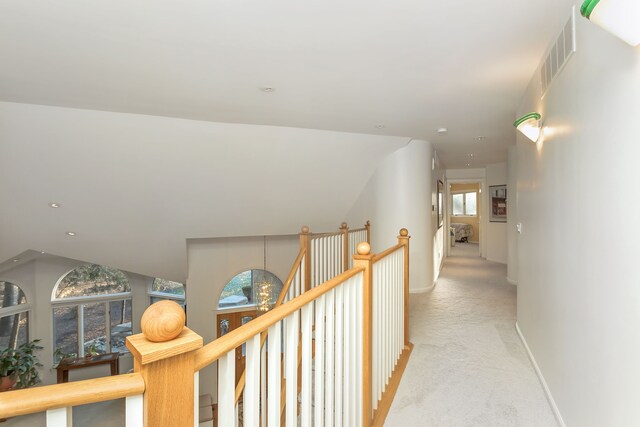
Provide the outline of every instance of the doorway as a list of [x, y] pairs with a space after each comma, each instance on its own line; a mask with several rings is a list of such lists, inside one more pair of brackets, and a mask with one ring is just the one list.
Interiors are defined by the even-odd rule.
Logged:
[[[257, 310], [252, 310], [233, 312], [222, 312], [217, 315], [217, 336], [218, 338], [243, 325], [256, 318], [257, 316]], [[236, 385], [238, 382], [245, 369], [246, 353], [246, 344], [242, 344], [242, 346], [236, 348], [236, 359], [235, 363], [236, 375]]]
[[484, 182], [478, 181], [455, 182], [449, 181], [448, 186], [448, 214], [449, 246], [448, 250], [449, 256], [474, 257], [482, 257], [483, 223], [483, 217], [484, 201], [482, 195]]

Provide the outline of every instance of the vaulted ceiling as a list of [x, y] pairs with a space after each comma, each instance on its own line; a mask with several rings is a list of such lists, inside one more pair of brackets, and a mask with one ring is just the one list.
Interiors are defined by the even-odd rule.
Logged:
[[[413, 138], [429, 140], [447, 167], [475, 167], [506, 160], [506, 149], [516, 139], [512, 123], [519, 101], [546, 48], [568, 16], [571, 0], [530, 0], [442, 1], [428, 0], [299, 2], [291, 0], [257, 1], [82, 0], [39, 1], [3, 0], [0, 4], [0, 101], [66, 107], [70, 109], [20, 106], [6, 103], [0, 110], [0, 262], [27, 249], [67, 248], [70, 244], [61, 233], [69, 229], [105, 224], [91, 240], [91, 245], [120, 243], [126, 252], [155, 246], [156, 253], [135, 269], [118, 261], [118, 267], [180, 280], [185, 262], [184, 255], [170, 267], [164, 260], [175, 256], [160, 249], [177, 243], [184, 254], [184, 238], [235, 234], [223, 225], [212, 225], [211, 217], [243, 226], [240, 234], [295, 231], [267, 221], [262, 228], [254, 205], [232, 195], [250, 197], [275, 216], [291, 195], [312, 189], [338, 207], [329, 220], [344, 214], [381, 158]], [[353, 152], [372, 149], [350, 173], [318, 178], [311, 173], [340, 159], [340, 151]], [[275, 194], [280, 205], [261, 199], [255, 186], [279, 187]], [[64, 256], [93, 256], [76, 243], [76, 249], [65, 249]], [[58, 213], [48, 212], [47, 202], [58, 200], [66, 205]], [[129, 214], [141, 206], [149, 207], [148, 217]], [[283, 165], [293, 165], [289, 174], [272, 172]], [[288, 205], [290, 215], [282, 220], [305, 214]], [[176, 228], [171, 232], [160, 231], [172, 219]], [[145, 116], [101, 113], [82, 110], [140, 114]], [[147, 116], [162, 116], [191, 120], [169, 120]], [[222, 123], [268, 125], [240, 127]], [[306, 176], [301, 182], [289, 179], [297, 174]], [[447, 134], [435, 133], [438, 127], [448, 127]], [[325, 208], [318, 204], [318, 219]], [[249, 172], [232, 174], [240, 168]]]

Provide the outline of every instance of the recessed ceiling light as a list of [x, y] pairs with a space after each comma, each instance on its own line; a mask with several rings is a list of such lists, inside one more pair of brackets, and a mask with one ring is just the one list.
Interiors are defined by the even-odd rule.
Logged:
[[442, 134], [447, 133], [448, 131], [448, 129], [444, 127], [442, 127], [437, 129], [437, 133]]
[[477, 142], [479, 142], [485, 139], [487, 137], [482, 136], [478, 136], [473, 139]]
[[266, 87], [261, 87], [260, 90], [267, 93], [271, 93], [275, 91], [275, 88], [270, 86], [264, 86]]
[[383, 124], [377, 124], [374, 126], [378, 129], [382, 129], [386, 126]]
[[49, 202], [49, 207], [54, 208], [58, 208], [62, 206], [60, 204], [55, 202], [51, 202], [50, 204]]
[[41, 254], [45, 254], [45, 251], [40, 251]]
[[74, 237], [72, 236], [76, 236], [76, 233], [72, 231], [68, 231], [67, 233], [66, 231], [66, 235]]
[[11, 261], [15, 263], [20, 261], [20, 259], [19, 258], [15, 258]]

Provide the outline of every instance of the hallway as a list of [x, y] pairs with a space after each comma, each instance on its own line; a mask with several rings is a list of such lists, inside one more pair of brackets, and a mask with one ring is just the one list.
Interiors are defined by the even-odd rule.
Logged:
[[386, 426], [493, 426], [534, 426], [539, 427], [558, 426], [530, 361], [515, 329], [516, 311], [516, 287], [506, 283], [506, 265], [485, 261], [477, 255], [477, 245], [458, 243], [446, 261], [435, 288], [428, 293], [412, 295], [410, 302], [410, 337], [415, 346], [386, 422]]

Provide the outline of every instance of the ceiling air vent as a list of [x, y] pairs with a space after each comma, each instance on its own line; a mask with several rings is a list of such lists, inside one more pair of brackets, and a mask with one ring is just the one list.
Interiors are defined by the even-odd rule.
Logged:
[[558, 37], [553, 43], [548, 51], [540, 68], [540, 73], [542, 85], [542, 97], [546, 94], [547, 90], [576, 50], [575, 25], [575, 5], [572, 9], [571, 15]]

